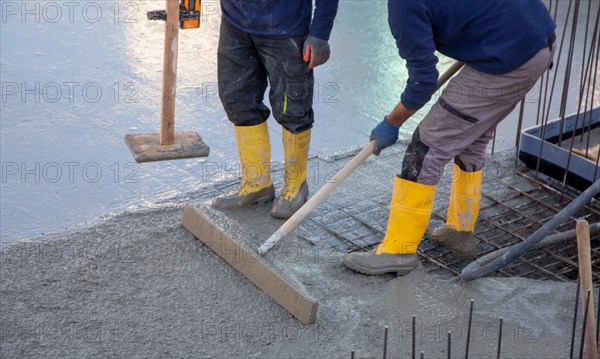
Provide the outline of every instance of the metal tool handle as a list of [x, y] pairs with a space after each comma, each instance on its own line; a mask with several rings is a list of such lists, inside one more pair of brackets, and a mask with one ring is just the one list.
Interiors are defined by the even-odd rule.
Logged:
[[[348, 163], [335, 175], [311, 198], [291, 217], [263, 244], [258, 248], [258, 252], [262, 257], [283, 238], [293, 230], [323, 201], [360, 165], [372, 154], [375, 147], [375, 141], [372, 141], [367, 145]], [[440, 76], [436, 87], [436, 91], [465, 65], [461, 62], [456, 62]]]

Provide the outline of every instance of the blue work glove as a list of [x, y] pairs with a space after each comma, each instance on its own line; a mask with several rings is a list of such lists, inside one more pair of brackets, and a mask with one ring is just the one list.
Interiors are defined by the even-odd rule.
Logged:
[[371, 141], [375, 140], [376, 144], [373, 152], [375, 155], [379, 155], [382, 149], [386, 148], [396, 143], [398, 139], [400, 125], [394, 125], [388, 121], [386, 116], [372, 131], [370, 137]]
[[329, 59], [330, 55], [330, 47], [327, 41], [318, 38], [313, 36], [308, 36], [304, 42], [303, 51], [303, 61], [309, 63], [308, 67], [311, 70], [320, 65], [324, 64]]

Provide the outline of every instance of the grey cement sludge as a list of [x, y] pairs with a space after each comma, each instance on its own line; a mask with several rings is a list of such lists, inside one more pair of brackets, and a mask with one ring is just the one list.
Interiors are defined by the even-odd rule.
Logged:
[[[417, 351], [425, 351], [427, 357], [445, 357], [447, 331], [453, 331], [453, 356], [463, 356], [470, 298], [476, 301], [470, 356], [489, 357], [496, 351], [498, 317], [504, 317], [503, 357], [564, 358], [568, 353], [575, 285], [515, 278], [509, 279], [489, 278], [467, 283], [455, 278], [428, 275], [422, 267], [405, 277], [368, 277], [345, 270], [341, 262], [342, 253], [320, 243], [319, 238], [311, 237], [305, 222], [297, 232], [268, 254], [267, 260], [289, 280], [299, 285], [320, 303], [315, 325], [304, 326], [180, 226], [182, 207], [165, 205], [160, 208], [120, 214], [88, 228], [15, 243], [3, 248], [0, 272], [0, 318], [2, 325], [0, 357], [105, 356], [147, 357], [172, 356], [259, 357], [347, 357], [352, 349], [361, 357], [377, 357], [381, 355], [384, 325], [390, 326], [389, 354], [396, 358], [409, 356], [412, 314], [417, 316]], [[226, 213], [212, 212], [213, 218], [226, 228], [231, 236], [246, 243], [255, 250], [281, 222], [268, 218], [269, 205], [259, 205], [248, 211]], [[364, 181], [364, 174], [357, 174], [334, 193], [338, 201], [352, 201], [357, 184]], [[389, 164], [401, 149], [393, 149], [388, 155], [366, 161], [364, 172], [372, 166], [393, 169]], [[437, 199], [440, 206], [448, 199], [443, 185]], [[386, 184], [369, 190], [388, 195]]]

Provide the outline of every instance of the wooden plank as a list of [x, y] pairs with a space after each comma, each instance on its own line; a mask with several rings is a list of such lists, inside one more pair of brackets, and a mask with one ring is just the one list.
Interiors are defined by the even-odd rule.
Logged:
[[586, 149], [573, 149], [573, 152], [583, 157], [593, 161], [598, 161], [598, 157], [600, 157], [600, 144], [596, 144]]
[[589, 304], [585, 332], [585, 346], [586, 358], [591, 359], [598, 359], [595, 315], [593, 293], [594, 292], [591, 262], [590, 235], [589, 225], [586, 220], [578, 220], [576, 226], [578, 253], [579, 276], [581, 292], [582, 308], [582, 312], [585, 313], [587, 297], [587, 292], [590, 291]]
[[302, 323], [308, 325], [315, 322], [319, 303], [298, 289], [278, 274], [260, 257], [244, 245], [234, 240], [190, 205], [186, 203], [182, 222], [183, 226], [238, 271], [279, 304]]
[[175, 134], [174, 143], [170, 145], [160, 145], [160, 134], [148, 134], [126, 135], [125, 140], [137, 163], [156, 161], [202, 157], [209, 156], [210, 149], [203, 141], [201, 137], [194, 131], [187, 131], [185, 132], [179, 132]]

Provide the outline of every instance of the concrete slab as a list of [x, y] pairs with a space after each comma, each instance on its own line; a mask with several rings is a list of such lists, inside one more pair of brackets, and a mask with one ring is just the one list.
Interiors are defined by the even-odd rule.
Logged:
[[[417, 352], [424, 351], [426, 357], [446, 357], [446, 331], [453, 331], [452, 356], [464, 356], [469, 299], [476, 300], [470, 357], [491, 357], [496, 352], [498, 319], [504, 317], [502, 357], [568, 357], [576, 284], [518, 278], [488, 278], [466, 283], [451, 275], [434, 275], [422, 266], [406, 277], [368, 277], [348, 271], [341, 262], [345, 251], [380, 240], [387, 216], [392, 177], [401, 158], [404, 145], [400, 144], [378, 157], [372, 157], [303, 222], [300, 227], [268, 254], [265, 261], [295, 287], [307, 292], [320, 304], [314, 324], [305, 326], [181, 226], [184, 205], [162, 205], [156, 208], [105, 217], [97, 224], [16, 243], [2, 248], [0, 271], [0, 310], [1, 334], [0, 357], [51, 357], [112, 356], [145, 357], [165, 356], [290, 358], [295, 357], [347, 357], [353, 349], [359, 357], [379, 357], [382, 352], [384, 325], [390, 328], [388, 353], [390, 357], [408, 357], [411, 351], [412, 315], [417, 317]], [[269, 217], [270, 204], [263, 204], [236, 211], [210, 212], [217, 224], [254, 252], [283, 222]], [[502, 198], [508, 194], [492, 180], [519, 181], [511, 166], [514, 152], [492, 157], [488, 166], [484, 190], [490, 197]], [[332, 171], [344, 164], [353, 153], [344, 156], [311, 159], [309, 166], [316, 175], [310, 178], [311, 193], [315, 193]], [[236, 182], [228, 180], [189, 194], [177, 202], [190, 201], [197, 207], [218, 194], [236, 189]], [[449, 190], [449, 166], [438, 192], [436, 211], [443, 213]]]
[[[346, 357], [355, 349], [359, 358], [381, 356], [384, 324], [390, 326], [389, 357], [409, 357], [412, 314], [417, 316], [417, 351], [423, 350], [428, 358], [446, 357], [446, 331], [454, 333], [453, 356], [463, 356], [469, 300], [476, 300], [470, 357], [490, 357], [496, 351], [498, 317], [504, 317], [503, 357], [527, 357], [554, 358], [567, 356], [576, 285], [525, 279], [488, 278], [469, 283], [428, 274], [422, 267], [405, 277], [367, 277], [347, 271], [341, 263], [342, 253], [295, 238], [273, 250], [272, 264], [280, 267], [312, 293], [321, 305], [316, 322], [308, 327], [300, 323], [180, 226], [182, 207], [171, 207], [115, 216], [103, 224], [71, 233], [59, 234], [41, 241], [15, 244], [3, 250], [0, 283], [2, 335], [0, 357], [67, 357], [100, 356], [151, 357], [161, 356], [297, 358], [302, 357]], [[260, 233], [251, 227], [246, 233], [251, 237]]]

